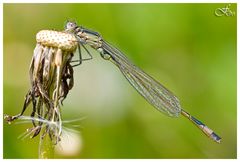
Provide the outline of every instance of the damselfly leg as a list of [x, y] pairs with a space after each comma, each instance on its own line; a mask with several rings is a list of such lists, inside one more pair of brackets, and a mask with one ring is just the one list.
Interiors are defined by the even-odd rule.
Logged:
[[[78, 48], [78, 53], [79, 59], [77, 60], [72, 60], [71, 63], [77, 62], [78, 63], [70, 66], [75, 67], [81, 65], [82, 62], [85, 61], [91, 60], [93, 58], [91, 54], [84, 45], [80, 42], [79, 41]], [[82, 46], [86, 52], [90, 57], [88, 58], [82, 58], [81, 47]]]

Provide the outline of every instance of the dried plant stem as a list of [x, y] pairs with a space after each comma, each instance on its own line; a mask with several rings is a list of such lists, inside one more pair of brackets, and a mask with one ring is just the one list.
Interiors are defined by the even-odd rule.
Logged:
[[39, 146], [39, 159], [53, 159], [54, 157], [54, 146], [55, 146], [50, 138], [51, 137], [47, 134], [44, 136], [41, 135], [40, 137]]
[[[44, 129], [41, 132], [39, 140], [39, 148], [38, 153], [39, 159], [53, 159], [54, 157], [54, 148], [55, 146], [53, 140], [51, 139], [50, 135], [52, 132], [50, 128], [49, 130], [50, 125], [44, 125], [42, 128]], [[49, 98], [52, 99], [53, 97], [53, 95], [55, 83], [54, 81], [49, 88]], [[54, 118], [54, 109], [52, 109], [53, 111], [52, 116], [53, 114], [53, 117], [49, 117], [49, 119]], [[44, 109], [45, 111], [47, 110], [45, 109]], [[53, 120], [52, 122], [54, 122]]]

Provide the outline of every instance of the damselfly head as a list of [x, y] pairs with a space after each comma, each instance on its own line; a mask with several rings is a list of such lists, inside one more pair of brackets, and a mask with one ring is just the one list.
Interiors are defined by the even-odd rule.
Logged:
[[70, 32], [74, 32], [76, 28], [78, 28], [77, 24], [75, 22], [71, 21], [67, 21], [66, 25], [65, 26], [65, 31]]

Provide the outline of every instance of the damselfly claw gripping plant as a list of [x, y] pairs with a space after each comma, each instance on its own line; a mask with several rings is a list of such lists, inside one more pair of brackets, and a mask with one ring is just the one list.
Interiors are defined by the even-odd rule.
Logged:
[[[143, 71], [128, 60], [128, 58], [119, 50], [105, 41], [99, 33], [77, 25], [75, 22], [68, 21], [65, 26], [65, 32], [60, 32], [45, 30], [47, 31], [42, 31], [42, 36], [37, 38], [38, 44], [34, 52], [33, 60], [30, 67], [30, 78], [32, 87], [26, 97], [22, 113], [16, 116], [6, 116], [8, 122], [10, 122], [22, 115], [30, 101], [32, 101], [33, 109], [33, 113], [30, 115], [33, 117], [36, 111], [39, 118], [44, 118], [48, 117], [48, 119], [56, 122], [58, 126], [56, 128], [58, 133], [50, 133], [55, 137], [59, 137], [61, 133], [61, 119], [59, 101], [67, 96], [68, 92], [73, 86], [73, 71], [72, 67], [75, 66], [80, 65], [83, 61], [92, 59], [92, 56], [85, 46], [85, 44], [98, 51], [103, 59], [108, 60], [115, 64], [119, 69], [128, 81], [137, 91], [141, 95], [152, 105], [158, 110], [168, 116], [173, 117], [177, 117], [181, 114], [199, 128], [204, 133], [213, 140], [218, 143], [220, 143], [221, 139], [217, 134], [200, 121], [181, 108], [179, 100], [176, 96], [161, 84]], [[81, 55], [81, 46], [89, 54], [90, 58], [83, 59]], [[37, 126], [33, 119], [33, 123], [35, 130], [34, 137], [39, 133], [41, 126], [40, 122]], [[78, 47], [79, 59], [80, 60], [72, 61], [73, 54]], [[45, 103], [45, 112], [43, 113], [42, 103]], [[76, 65], [70, 65], [74, 62], [78, 62]], [[45, 52], [39, 52], [38, 48]], [[35, 127], [40, 127], [39, 130]], [[50, 40], [49, 37], [53, 37]], [[36, 98], [40, 98], [37, 101]]]

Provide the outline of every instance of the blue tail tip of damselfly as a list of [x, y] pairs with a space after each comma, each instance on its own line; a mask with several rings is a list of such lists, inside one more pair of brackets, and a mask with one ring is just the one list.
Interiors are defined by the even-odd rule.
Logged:
[[221, 137], [220, 137], [215, 133], [213, 132], [211, 135], [211, 137], [215, 142], [220, 143], [221, 143]]

